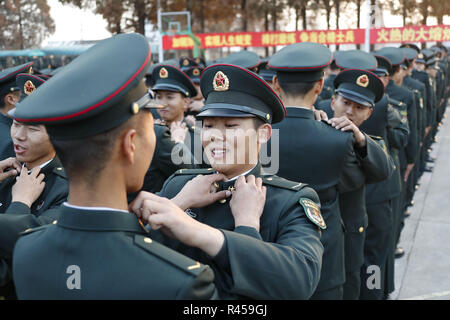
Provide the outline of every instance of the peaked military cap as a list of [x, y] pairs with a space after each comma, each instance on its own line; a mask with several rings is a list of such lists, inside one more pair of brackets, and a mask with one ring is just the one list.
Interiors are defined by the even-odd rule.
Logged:
[[367, 70], [353, 69], [346, 69], [338, 74], [334, 81], [334, 85], [337, 93], [346, 98], [359, 104], [369, 107], [373, 107], [384, 95], [384, 86], [381, 80], [373, 73]]
[[339, 68], [343, 70], [348, 69], [352, 69], [375, 70], [377, 67], [377, 61], [375, 57], [369, 53], [359, 50], [349, 50], [347, 51], [338, 51], [340, 52], [336, 57], [335, 63]]
[[390, 47], [386, 47], [376, 51], [376, 55], [382, 56], [386, 58], [391, 62], [392, 66], [395, 66], [403, 64], [405, 60], [405, 56], [403, 52], [400, 48]]
[[150, 50], [147, 40], [140, 34], [120, 34], [100, 42], [79, 56], [58, 73], [50, 79], [31, 95], [18, 104], [16, 108], [10, 111], [11, 116], [21, 122], [28, 123], [45, 124], [50, 137], [59, 140], [79, 139], [99, 134], [115, 128], [129, 119], [143, 108], [149, 108], [153, 106], [143, 79], [150, 62]]
[[206, 66], [206, 60], [202, 57], [198, 57], [194, 58], [194, 60], [198, 66], [202, 67], [203, 68], [207, 67]]
[[16, 76], [20, 73], [32, 73], [32, 68], [33, 62], [29, 62], [31, 63], [26, 63], [21, 65], [5, 69], [0, 72], [0, 96], [6, 95], [8, 93], [21, 90], [16, 84]]
[[206, 100], [205, 105], [197, 116], [197, 118], [213, 117], [257, 117], [267, 123], [276, 123], [281, 121], [285, 118], [286, 111], [281, 100], [268, 84], [256, 74], [249, 70], [238, 66], [223, 64], [216, 64], [205, 69], [202, 75], [200, 85], [202, 93]]
[[434, 57], [434, 53], [432, 50], [428, 49], [424, 49], [419, 53], [417, 57], [416, 62], [425, 64], [429, 63], [427, 62]]
[[377, 67], [374, 71], [374, 73], [378, 76], [387, 76], [392, 74], [393, 70], [392, 65], [389, 59], [383, 56], [378, 55], [374, 53], [374, 57], [376, 58], [378, 66]]
[[269, 59], [267, 58], [265, 59], [263, 59], [258, 67], [258, 74], [267, 82], [272, 82], [273, 76], [276, 75], [276, 71], [272, 69], [270, 69], [268, 65]]
[[182, 94], [187, 97], [194, 97], [197, 95], [197, 91], [193, 83], [189, 77], [182, 71], [176, 67], [169, 65], [158, 65], [153, 69], [152, 76], [152, 80], [154, 84], [152, 87], [152, 91], [164, 90], [183, 93]]
[[246, 50], [242, 50], [242, 51], [232, 53], [226, 57], [218, 60], [216, 62], [220, 64], [227, 64], [239, 66], [244, 68], [251, 69], [258, 67], [260, 63], [260, 59], [258, 55], [254, 52]]
[[179, 60], [179, 65], [182, 71], [186, 71], [185, 70], [195, 66], [199, 66], [197, 62], [193, 59], [189, 57], [182, 56]]
[[410, 43], [405, 43], [407, 44], [403, 44], [399, 47], [402, 48], [410, 48], [416, 51], [417, 53], [417, 55], [421, 51], [417, 45]]
[[21, 101], [25, 98], [31, 94], [41, 85], [46, 82], [47, 79], [42, 78], [35, 75], [27, 74], [18, 74], [16, 77], [16, 84], [19, 89], [20, 89], [21, 93]]
[[269, 68], [276, 70], [278, 79], [283, 82], [312, 82], [322, 79], [324, 75], [324, 68], [330, 64], [332, 60], [332, 54], [328, 47], [321, 44], [310, 42], [303, 42], [289, 45], [283, 48], [272, 56], [269, 61]]
[[418, 56], [418, 52], [415, 50], [411, 48], [410, 48], [405, 47], [401, 48], [406, 59], [410, 61], [411, 60], [415, 59]]
[[203, 67], [199, 66], [195, 67], [192, 67], [186, 70], [185, 69], [185, 74], [191, 79], [193, 83], [198, 84], [200, 83], [200, 78], [201, 74], [204, 69]]

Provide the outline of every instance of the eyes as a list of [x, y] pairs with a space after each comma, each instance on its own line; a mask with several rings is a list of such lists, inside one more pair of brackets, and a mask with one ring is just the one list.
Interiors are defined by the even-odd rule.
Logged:
[[342, 102], [345, 107], [349, 107], [354, 106], [356, 110], [364, 110], [365, 108], [365, 107], [359, 104], [354, 103], [349, 100], [348, 100], [344, 98], [342, 98]]
[[35, 125], [26, 125], [21, 123], [14, 120], [12, 126], [14, 129], [18, 129], [24, 127], [27, 129], [27, 130], [36, 132], [41, 131], [41, 126]]
[[[224, 126], [226, 128], [235, 128], [239, 127], [239, 124], [230, 122], [231, 123], [225, 123]], [[215, 128], [214, 123], [209, 123], [206, 121], [204, 121], [203, 127], [206, 128]]]

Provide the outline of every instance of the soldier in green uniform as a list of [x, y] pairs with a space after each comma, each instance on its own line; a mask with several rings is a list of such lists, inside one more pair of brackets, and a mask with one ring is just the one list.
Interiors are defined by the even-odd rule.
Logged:
[[16, 84], [16, 74], [30, 72], [33, 62], [6, 69], [0, 72], [0, 160], [3, 160], [9, 157], [13, 157], [15, 154], [10, 134], [10, 130], [12, 123], [12, 119], [6, 115], [20, 99], [20, 90]]
[[[149, 237], [146, 229], [142, 227], [135, 215], [128, 213], [127, 192], [139, 191], [153, 154], [155, 141], [152, 115], [147, 109], [153, 105], [143, 79], [150, 60], [150, 48], [145, 38], [137, 34], [122, 34], [101, 42], [80, 56], [12, 111], [15, 118], [23, 122], [44, 124], [57, 153], [67, 173], [70, 185], [69, 200], [58, 209], [59, 217], [54, 224], [26, 231], [16, 244], [13, 255], [13, 276], [18, 298], [25, 299], [208, 299], [215, 296], [214, 276], [211, 269], [164, 246]], [[85, 79], [81, 85], [78, 79]]]
[[[309, 184], [318, 192], [321, 202], [321, 208], [327, 227], [321, 239], [324, 246], [324, 253], [321, 279], [312, 299], [342, 299], [343, 293], [342, 287], [345, 282], [344, 231], [339, 204], [339, 194], [358, 189], [364, 185], [365, 177], [361, 166], [370, 164], [375, 160], [374, 153], [386, 158], [382, 148], [370, 138], [357, 130], [354, 134], [337, 130], [329, 123], [315, 121], [313, 106], [323, 87], [323, 70], [330, 62], [332, 58], [331, 53], [327, 47], [313, 43], [301, 43], [286, 47], [274, 55], [269, 62], [270, 67], [276, 70], [277, 74], [273, 84], [287, 106], [287, 118], [274, 128], [280, 129], [280, 168], [277, 174], [287, 179], [304, 181]], [[348, 120], [341, 117], [335, 124]]]
[[[372, 118], [376, 104], [384, 95], [384, 85], [378, 77], [369, 71], [347, 69], [343, 71], [335, 78], [334, 85], [336, 89], [336, 96], [330, 101], [334, 119], [346, 116], [355, 126], [359, 127], [372, 119], [376, 120], [377, 126], [382, 126], [380, 119]], [[365, 196], [365, 185], [362, 185], [359, 189], [339, 194], [341, 214], [346, 228], [345, 237], [345, 261], [346, 281], [344, 285], [344, 299], [358, 299], [360, 290], [360, 276], [361, 268], [364, 262], [364, 244], [366, 231], [371, 222], [366, 213]], [[388, 180], [394, 171], [394, 162], [388, 153], [383, 136], [370, 136], [375, 141], [383, 148], [378, 149], [374, 148], [371, 149], [374, 153], [369, 156], [374, 160], [362, 164], [362, 168], [365, 176], [365, 184], [370, 184]]]
[[[271, 124], [281, 122], [285, 115], [283, 104], [276, 94], [257, 74], [237, 66], [218, 64], [205, 69], [201, 79], [201, 89], [206, 98], [205, 106], [198, 116], [203, 120], [202, 141], [212, 169], [180, 170], [166, 182], [160, 194], [178, 204], [181, 209], [177, 215], [170, 214], [165, 208], [173, 206], [168, 199], [162, 200], [149, 193], [141, 193], [130, 206], [135, 213], [141, 212], [152, 228], [162, 230], [160, 236], [164, 238], [164, 243], [189, 256], [211, 266], [215, 272], [217, 285], [222, 298], [281, 299], [308, 299], [316, 288], [319, 279], [323, 249], [320, 240], [320, 230], [327, 228], [320, 214], [320, 203], [316, 193], [305, 184], [286, 180], [263, 172], [257, 159], [261, 147], [271, 136]], [[194, 229], [198, 235], [207, 235], [204, 240], [218, 245], [213, 253], [198, 248], [193, 239], [186, 236], [187, 229]], [[207, 223], [212, 229], [203, 231], [199, 230], [199, 222]]]
[[200, 78], [202, 71], [203, 73], [204, 68], [199, 66], [194, 66], [189, 68], [184, 71], [186, 74], [192, 81], [197, 91], [197, 95], [191, 99], [191, 102], [188, 109], [185, 113], [185, 117], [191, 116], [194, 118], [192, 119], [195, 123], [195, 116], [199, 113], [201, 109], [204, 105], [204, 98], [201, 92], [200, 87]]
[[[16, 156], [15, 159], [22, 164], [21, 170], [17, 172], [16, 176], [10, 177], [1, 182], [0, 187], [0, 213], [4, 213], [27, 214], [32, 213], [37, 215], [51, 208], [61, 205], [67, 198], [68, 190], [68, 186], [64, 171], [59, 161], [51, 144], [44, 125], [32, 125], [18, 121], [12, 114], [13, 123], [11, 127], [11, 135]], [[19, 74], [16, 81], [17, 85], [22, 90], [22, 99], [33, 93], [45, 81], [37, 76], [26, 74]]]
[[429, 58], [419, 51], [416, 59], [414, 63], [414, 68], [412, 72], [412, 77], [420, 81], [425, 85], [426, 89], [426, 94], [427, 98], [426, 105], [426, 119], [425, 136], [422, 149], [423, 154], [422, 156], [425, 160], [422, 165], [421, 172], [431, 172], [433, 168], [426, 166], [426, 163], [429, 159], [429, 148], [432, 142], [431, 135], [431, 128], [435, 125], [436, 113], [436, 95], [433, 88], [433, 84], [432, 80], [426, 71], [426, 61]]
[[184, 159], [183, 162], [188, 165], [192, 165], [192, 163], [187, 163], [194, 155], [197, 164], [202, 163], [202, 152], [200, 139], [195, 125], [186, 121], [185, 114], [191, 104], [191, 99], [197, 95], [197, 91], [191, 79], [182, 70], [170, 65], [158, 65], [153, 69], [152, 76], [154, 82], [152, 89], [155, 93], [155, 102], [163, 107], [157, 110], [163, 120], [161, 124], [166, 125], [170, 130], [172, 140], [177, 143], [184, 143], [190, 153], [184, 152], [187, 150], [180, 151], [180, 156]]
[[[392, 170], [393, 164], [388, 167], [382, 157], [386, 154], [378, 153], [381, 160], [373, 161], [373, 166], [362, 167], [365, 175], [365, 184], [354, 190], [339, 194], [339, 202], [342, 219], [345, 226], [345, 268], [346, 276], [344, 286], [343, 298], [352, 300], [359, 299], [361, 282], [360, 273], [367, 270], [361, 270], [364, 262], [365, 253], [364, 246], [367, 229], [371, 222], [366, 209], [366, 194], [374, 194], [378, 188], [373, 188], [377, 185], [384, 196], [391, 196], [385, 189], [389, 189], [389, 181], [394, 178], [390, 175], [390, 179], [381, 179], [371, 174], [374, 168], [383, 167], [383, 165]], [[389, 108], [387, 96], [383, 95], [372, 108], [361, 106], [356, 110], [350, 110], [350, 117], [357, 120], [357, 113], [365, 114], [370, 111], [370, 117], [364, 121], [357, 121], [359, 129], [363, 132], [369, 134], [372, 138], [383, 146], [387, 138], [387, 130], [389, 126], [397, 126], [396, 118], [400, 118], [396, 110]], [[353, 65], [358, 69], [368, 71], [377, 67], [377, 60], [373, 55], [363, 52], [354, 51], [350, 52], [344, 51], [337, 60], [343, 69], [348, 69]], [[336, 116], [330, 103], [338, 99], [340, 103], [342, 99], [339, 95], [345, 95], [345, 91], [336, 95], [332, 100], [323, 100], [318, 107], [326, 112], [329, 118]], [[353, 106], [352, 101], [358, 98], [347, 95], [351, 100], [346, 104]], [[384, 87], [380, 80], [375, 77], [379, 87], [384, 91]], [[377, 73], [378, 69], [373, 71]], [[371, 80], [366, 82], [370, 84]]]
[[[12, 116], [11, 136], [17, 157], [8, 159], [15, 174], [0, 182], [0, 213], [5, 213], [0, 216], [0, 240], [2, 248], [1, 258], [3, 261], [0, 273], [4, 275], [0, 282], [7, 283], [4, 287], [0, 288], [0, 295], [4, 295], [8, 300], [15, 297], [10, 275], [11, 254], [18, 234], [28, 228], [28, 224], [19, 223], [35, 219], [31, 215], [37, 217], [47, 210], [58, 207], [67, 199], [68, 191], [68, 183], [63, 169], [50, 142], [48, 135], [43, 125], [30, 125], [16, 121]], [[26, 74], [18, 74], [16, 84], [21, 92], [21, 101], [36, 90], [45, 81], [37, 76]], [[22, 217], [17, 220], [6, 216]]]
[[[414, 168], [411, 173], [411, 179], [408, 179], [408, 184], [406, 190], [406, 203], [412, 203], [414, 195], [420, 175], [420, 169], [422, 166], [424, 160], [422, 156], [423, 154], [422, 150], [425, 136], [426, 118], [426, 111], [425, 107], [427, 102], [426, 91], [425, 85], [416, 79], [415, 79], [410, 76], [413, 66], [414, 60], [417, 56], [417, 51], [411, 48], [402, 48], [405, 58], [404, 64], [406, 68], [404, 69], [405, 76], [403, 79], [403, 85], [411, 90], [414, 94], [416, 103], [417, 119], [417, 148], [418, 150]], [[395, 232], [396, 243], [398, 243], [401, 230], [403, 227], [403, 218], [399, 227]], [[404, 254], [403, 248], [396, 248], [396, 256], [399, 257]], [[408, 216], [410, 213], [407, 209], [404, 215]]]
[[377, 54], [386, 58], [391, 62], [393, 70], [388, 84], [386, 87], [386, 93], [392, 98], [407, 104], [407, 115], [410, 133], [409, 136], [408, 143], [403, 152], [400, 153], [400, 160], [403, 188], [403, 197], [402, 210], [405, 211], [408, 204], [406, 202], [406, 189], [408, 180], [417, 160], [418, 144], [417, 113], [416, 109], [417, 107], [414, 95], [412, 91], [402, 86], [403, 82], [404, 74], [401, 69], [405, 60], [405, 56], [400, 48], [386, 47], [377, 52]]

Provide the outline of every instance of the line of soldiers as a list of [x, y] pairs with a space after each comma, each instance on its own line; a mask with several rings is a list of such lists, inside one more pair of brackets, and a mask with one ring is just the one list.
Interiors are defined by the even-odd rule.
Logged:
[[[398, 244], [405, 217], [422, 173], [431, 170], [429, 151], [444, 115], [448, 91], [448, 49], [439, 45], [422, 50], [412, 44], [386, 48], [370, 53], [357, 50], [332, 52], [325, 46], [314, 43], [297, 43], [284, 48], [265, 60], [247, 49], [207, 65], [203, 59], [183, 58], [150, 65], [150, 49], [142, 35], [124, 34], [102, 41], [51, 77], [31, 72], [31, 63], [0, 72], [0, 280], [0, 294], [8, 299], [304, 299], [386, 299], [394, 289], [394, 258], [404, 253]], [[379, 278], [372, 283], [374, 266]]]

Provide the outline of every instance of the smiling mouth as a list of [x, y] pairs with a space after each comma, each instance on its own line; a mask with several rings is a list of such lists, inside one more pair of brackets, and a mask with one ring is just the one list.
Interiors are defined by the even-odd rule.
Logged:
[[26, 152], [27, 149], [19, 145], [15, 144], [14, 147], [14, 149], [15, 153], [20, 155]]

